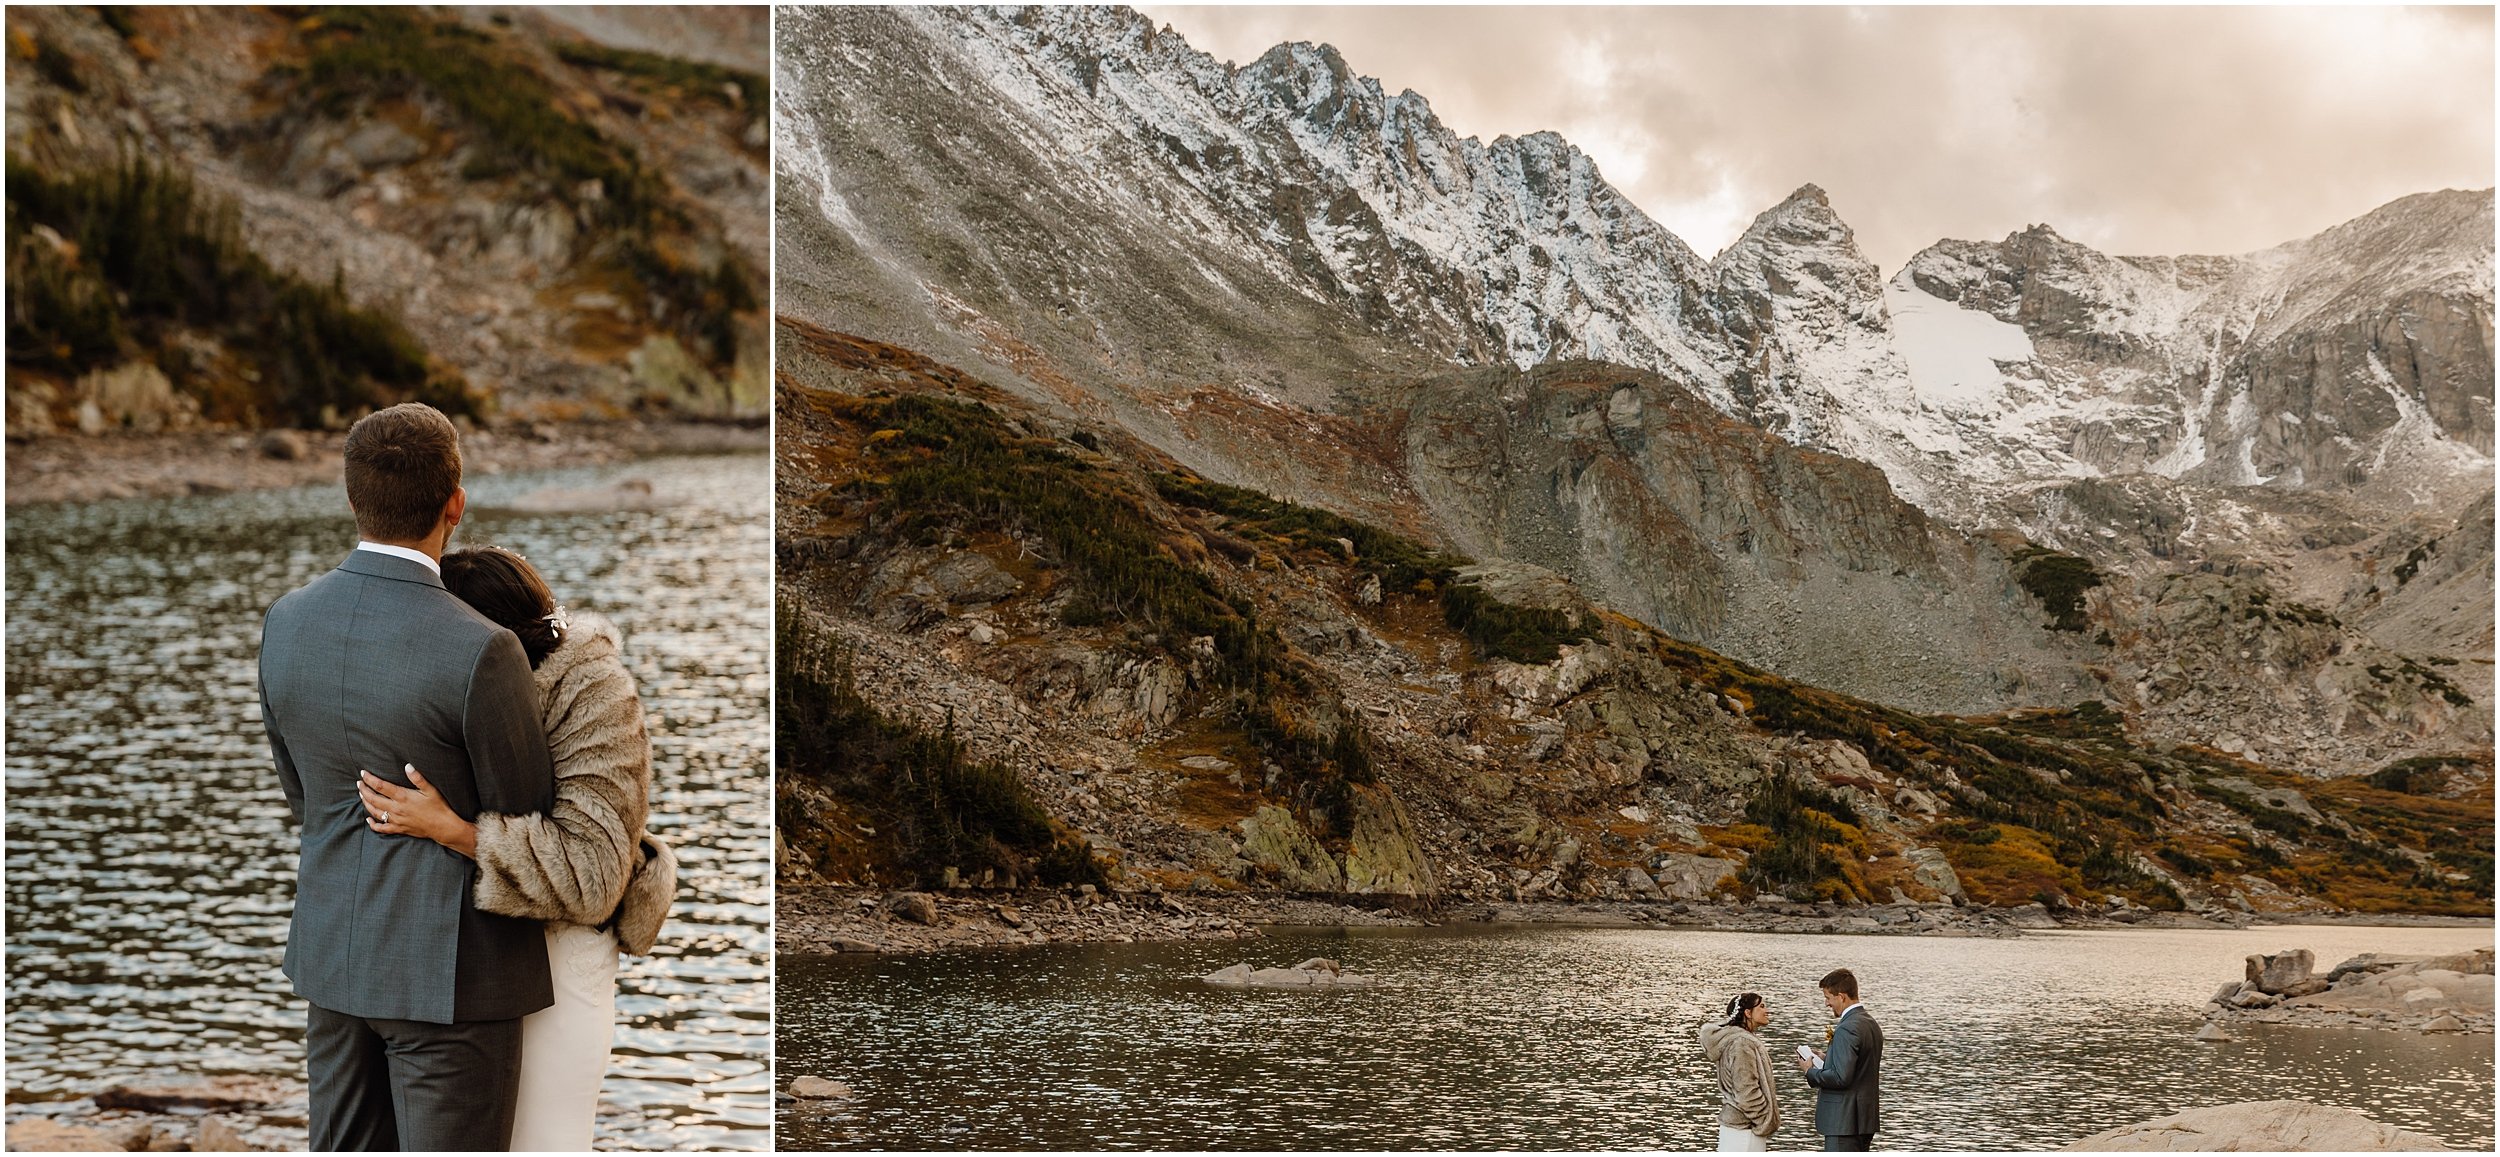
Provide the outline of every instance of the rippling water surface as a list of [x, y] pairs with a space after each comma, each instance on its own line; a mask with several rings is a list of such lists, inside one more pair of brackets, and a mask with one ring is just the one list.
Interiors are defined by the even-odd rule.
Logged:
[[[294, 878], [295, 840], [257, 716], [255, 665], [260, 614], [276, 597], [334, 566], [355, 541], [338, 488], [318, 488], [209, 497], [12, 508], [7, 514], [7, 1081], [11, 1100], [75, 1099], [118, 1077], [160, 1072], [301, 1075], [303, 1007], [278, 971]], [[620, 466], [476, 479], [460, 543], [508, 545], [539, 566], [562, 602], [616, 619], [651, 722], [657, 787], [650, 826], [679, 851], [681, 891], [657, 957], [629, 960], [622, 976], [615, 1052], [603, 1093], [603, 1147], [769, 1149], [770, 1049], [768, 687], [770, 470], [763, 454], [649, 460]], [[676, 504], [651, 511], [532, 516], [491, 509], [540, 486], [591, 487], [631, 476]]]
[[[784, 957], [779, 977], [780, 1068], [850, 1081], [859, 1097], [847, 1110], [784, 1113], [783, 1148], [1704, 1149], [1715, 1147], [1716, 1078], [1693, 1040], [1701, 1015], [1741, 989], [1769, 997], [1774, 1055], [1823, 1040], [1828, 1021], [1813, 984], [1832, 967], [1851, 966], [1887, 1035], [1883, 1148], [2055, 1149], [2094, 1131], [2207, 1104], [2294, 1097], [2351, 1108], [2471, 1150], [2492, 1148], [2493, 1038], [2255, 1027], [2228, 1045], [2191, 1043], [2202, 1003], [2251, 953], [2305, 945], [2328, 965], [2360, 950], [2446, 952], [2491, 942], [2491, 931], [2299, 927], [2244, 931], [2057, 932], [2001, 941], [1638, 930], [1288, 930], [1251, 942], [1057, 946], [911, 957]], [[1217, 990], [1194, 978], [1235, 961], [1286, 964], [1323, 954], [1382, 981], [1378, 988], [1329, 994]], [[1810, 1088], [1781, 1065], [1782, 1128], [1773, 1148], [1813, 1149]]]

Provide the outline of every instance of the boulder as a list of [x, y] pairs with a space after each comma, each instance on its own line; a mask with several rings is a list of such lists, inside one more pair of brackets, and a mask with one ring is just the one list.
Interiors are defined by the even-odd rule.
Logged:
[[161, 1113], [179, 1109], [201, 1109], [221, 1111], [256, 1109], [285, 1102], [291, 1090], [275, 1081], [249, 1076], [230, 1075], [210, 1078], [167, 1078], [122, 1082], [109, 1086], [94, 1097], [97, 1108]]
[[2492, 947], [2481, 947], [2466, 952], [2424, 959], [2418, 965], [2420, 971], [2442, 970], [2467, 975], [2493, 975], [2495, 951]]
[[2287, 989], [2311, 978], [2315, 958], [2309, 949], [2292, 949], [2272, 954], [2250, 954], [2245, 961], [2245, 979], [2248, 984], [2266, 993], [2281, 994]]
[[241, 1134], [222, 1117], [209, 1116], [201, 1122], [190, 1145], [191, 1150], [196, 1152], [213, 1151], [227, 1152], [256, 1151], [258, 1147], [245, 1140]]
[[142, 1124], [135, 1129], [124, 1123], [105, 1125], [74, 1124], [43, 1117], [26, 1117], [9, 1123], [6, 1128], [6, 1143], [9, 1151], [38, 1152], [120, 1152], [144, 1150], [152, 1138], [152, 1131]]
[[1722, 882], [1735, 874], [1738, 866], [1734, 860], [1686, 853], [1675, 853], [1662, 856], [1653, 864], [1655, 887], [1668, 899], [1687, 902], [1708, 900], [1719, 888]]
[[927, 571], [928, 578], [939, 594], [955, 606], [982, 605], [996, 602], [1020, 590], [1023, 584], [979, 551], [965, 550], [951, 554]]
[[165, 374], [150, 362], [131, 362], [115, 367], [92, 371], [79, 379], [76, 386], [82, 432], [93, 434], [109, 429], [127, 428], [143, 432], [184, 429], [196, 424], [200, 408], [197, 399], [176, 392]]
[[2494, 1009], [2494, 977], [2487, 973], [2468, 973], [2425, 966], [2435, 961], [2424, 960], [2376, 972], [2350, 974], [2328, 990], [2292, 999], [2295, 1006], [2370, 1015], [2381, 1013], [2411, 1019], [2453, 1012], [2463, 1017], [2488, 1017]]
[[849, 1086], [843, 1082], [812, 1076], [800, 1076], [793, 1079], [787, 1087], [787, 1092], [795, 1098], [806, 1100], [849, 1099], [854, 1095]]
[[923, 925], [934, 926], [938, 921], [938, 912], [934, 899], [926, 893], [914, 892], [899, 892], [888, 897], [885, 904], [887, 910], [904, 919]]
[[302, 435], [296, 431], [288, 429], [271, 429], [262, 432], [255, 441], [256, 452], [263, 458], [279, 461], [300, 461], [307, 457], [309, 449]]
[[2228, 1042], [2234, 1039], [2220, 1025], [2209, 1022], [2200, 1027], [2194, 1035], [2193, 1039], [2199, 1042], [2210, 1043], [2219, 1043]]
[[2454, 1014], [2443, 1013], [2433, 1017], [2422, 1025], [2422, 1031], [2444, 1033], [2465, 1031], [2465, 1024]]
[[1342, 971], [1335, 961], [1324, 958], [1310, 958], [1291, 968], [1255, 968], [1243, 962], [1200, 977], [1203, 983], [1225, 987], [1276, 989], [1314, 989], [1364, 987], [1372, 983], [1370, 978]]
[[1631, 895], [1652, 899], [1662, 899], [1665, 895], [1653, 877], [1637, 867], [1627, 867], [1620, 873], [1619, 881], [1624, 890]]
[[2447, 1148], [2436, 1139], [2375, 1121], [2359, 1113], [2297, 1100], [2276, 1100], [2205, 1107], [2094, 1134], [2066, 1147], [2066, 1151], [2331, 1151], [2354, 1152], [2401, 1151], [2441, 1151]]
[[2339, 964], [2326, 975], [2330, 983], [2338, 983], [2348, 976], [2375, 973], [2410, 964], [2419, 964], [2424, 958], [2419, 956], [2375, 953], [2363, 953]]
[[1346, 889], [1345, 875], [1336, 860], [1303, 828], [1291, 812], [1272, 804], [1259, 807], [1253, 815], [1239, 821], [1242, 837], [1241, 856], [1274, 875], [1279, 888], [1301, 892], [1341, 892]]
[[1940, 849], [1922, 847], [1909, 849], [1903, 856], [1912, 864], [1912, 878], [1916, 883], [1948, 899], [1960, 899], [1966, 896], [1958, 877], [1944, 853]]
[[1351, 788], [1347, 799], [1351, 817], [1347, 851], [1342, 868], [1345, 891], [1420, 896], [1431, 894], [1437, 889], [1429, 858], [1420, 845], [1411, 818], [1399, 799], [1386, 785], [1358, 785]]

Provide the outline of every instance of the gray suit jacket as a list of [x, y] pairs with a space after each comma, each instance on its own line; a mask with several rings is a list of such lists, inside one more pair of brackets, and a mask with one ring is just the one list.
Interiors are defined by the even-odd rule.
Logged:
[[1815, 1114], [1816, 1132], [1828, 1136], [1872, 1135], [1880, 1131], [1880, 1071], [1883, 1049], [1883, 1032], [1870, 1013], [1861, 1005], [1844, 1015], [1834, 1026], [1833, 1037], [1823, 1063], [1806, 1071], [1806, 1078], [1817, 1090]]
[[472, 903], [475, 864], [432, 841], [370, 832], [355, 786], [360, 768], [404, 784], [403, 763], [414, 763], [459, 814], [543, 812], [553, 805], [553, 778], [531, 671], [518, 639], [447, 592], [433, 572], [414, 561], [358, 550], [336, 569], [278, 600], [265, 617], [260, 662], [262, 712], [282, 788], [302, 832], [296, 900], [283, 966], [297, 993], [324, 1009], [352, 1016], [448, 1024], [516, 1018], [551, 1005], [552, 991], [540, 924], [478, 911]]

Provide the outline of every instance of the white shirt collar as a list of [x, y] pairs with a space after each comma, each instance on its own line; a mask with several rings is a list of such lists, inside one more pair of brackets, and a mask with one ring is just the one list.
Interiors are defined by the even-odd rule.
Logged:
[[1851, 1012], [1856, 1010], [1862, 1006], [1859, 1002], [1854, 1002], [1842, 1010], [1839, 1016], [1835, 1018], [1836, 1023], [1839, 1019], [1844, 1019]]
[[419, 551], [405, 547], [359, 540], [356, 549], [414, 561], [423, 565], [438, 577], [440, 576], [440, 566], [436, 560]]

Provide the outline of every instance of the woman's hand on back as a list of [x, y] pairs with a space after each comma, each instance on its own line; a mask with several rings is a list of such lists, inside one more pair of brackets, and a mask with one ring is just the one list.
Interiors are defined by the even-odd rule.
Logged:
[[472, 859], [476, 855], [477, 830], [474, 824], [458, 815], [413, 765], [403, 765], [411, 785], [404, 787], [360, 769], [359, 796], [366, 811], [368, 828], [380, 834], [413, 836], [433, 841]]

